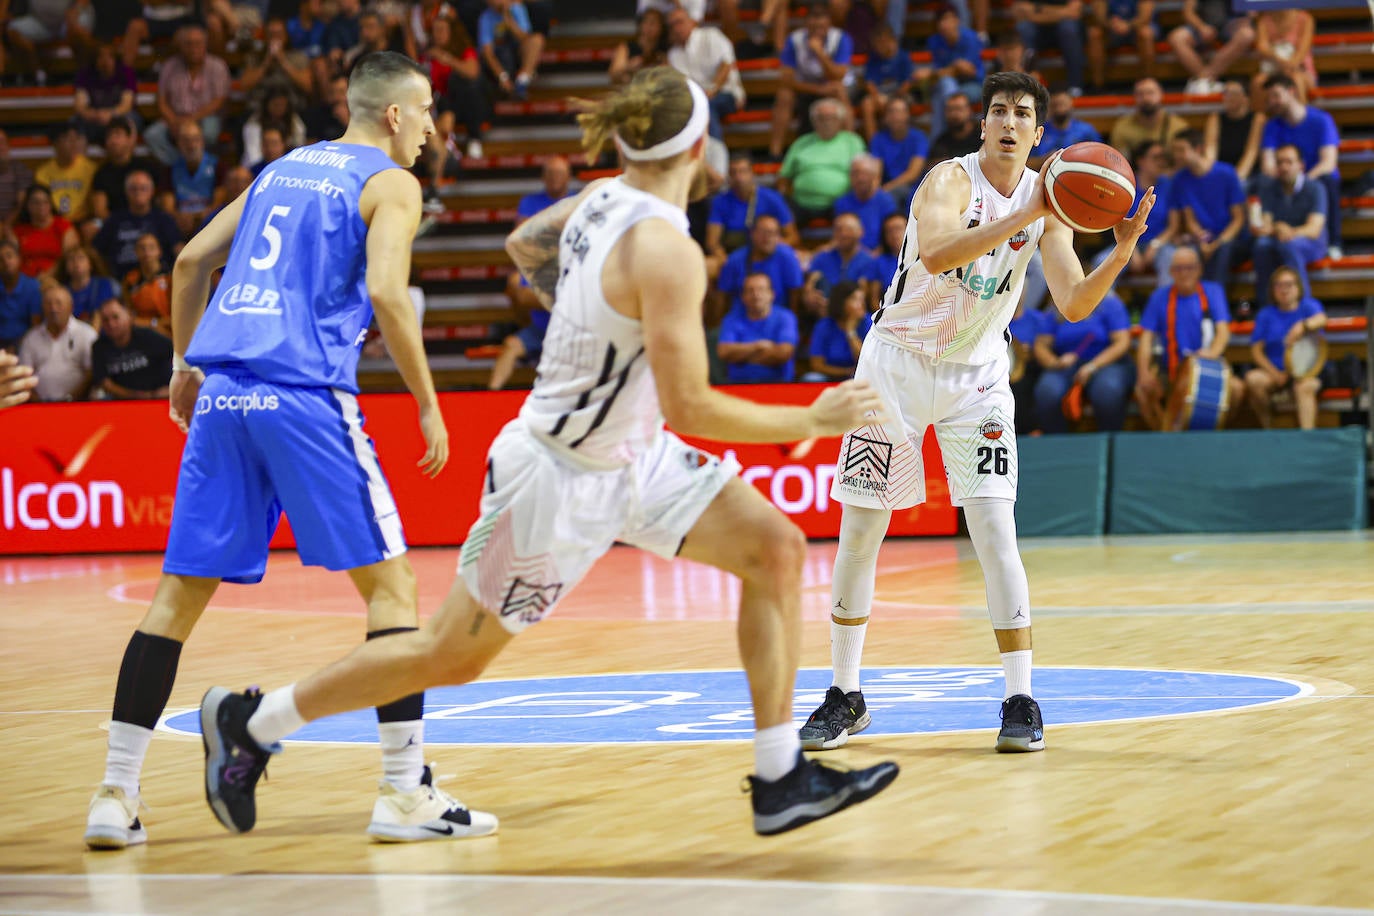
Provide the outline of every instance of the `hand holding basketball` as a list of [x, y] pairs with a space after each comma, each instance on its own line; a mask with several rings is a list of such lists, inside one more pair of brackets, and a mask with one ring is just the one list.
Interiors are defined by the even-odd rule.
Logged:
[[1046, 161], [1040, 173], [1047, 204], [1059, 219], [1077, 232], [1090, 233], [1102, 232], [1119, 224], [1133, 206], [1136, 188], [1133, 172], [1123, 155], [1105, 143], [1084, 142], [1074, 144]]

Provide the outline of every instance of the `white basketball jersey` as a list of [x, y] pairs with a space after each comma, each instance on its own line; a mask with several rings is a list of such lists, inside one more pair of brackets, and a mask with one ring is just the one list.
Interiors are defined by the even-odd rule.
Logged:
[[[910, 217], [898, 260], [898, 269], [885, 294], [882, 308], [875, 314], [873, 332], [880, 338], [935, 359], [973, 366], [990, 363], [1007, 353], [1004, 335], [1019, 303], [1025, 271], [1043, 232], [1043, 219], [1039, 219], [1004, 242], [966, 265], [932, 276], [920, 259], [917, 218]], [[1026, 205], [1034, 192], [1037, 173], [1026, 168], [1011, 197], [1005, 197], [983, 176], [976, 152], [952, 160], [970, 177], [972, 187], [969, 203], [961, 218], [968, 229], [997, 220]]]
[[561, 234], [559, 256], [561, 271], [535, 383], [519, 414], [533, 434], [575, 462], [590, 469], [609, 469], [626, 465], [647, 449], [664, 424], [654, 382], [645, 356], [641, 323], [614, 310], [605, 299], [601, 279], [605, 261], [623, 234], [641, 220], [661, 217], [688, 235], [688, 221], [684, 211], [661, 199], [616, 180], [601, 186], [574, 210]]

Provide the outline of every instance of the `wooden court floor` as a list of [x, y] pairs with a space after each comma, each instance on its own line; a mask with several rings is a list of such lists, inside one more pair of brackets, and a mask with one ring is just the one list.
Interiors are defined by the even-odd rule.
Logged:
[[[753, 766], [748, 742], [598, 743], [615, 716], [589, 720], [592, 740], [573, 745], [430, 744], [447, 790], [502, 819], [498, 837], [407, 846], [373, 846], [363, 834], [375, 795], [377, 751], [370, 743], [289, 744], [259, 789], [259, 828], [242, 838], [224, 834], [203, 805], [200, 743], [193, 735], [159, 733], [142, 776], [149, 845], [120, 853], [87, 853], [81, 841], [87, 802], [102, 773], [105, 730], [118, 661], [160, 569], [154, 555], [0, 560], [0, 913], [1036, 913], [1289, 913], [1374, 906], [1374, 541], [1368, 534], [1028, 541], [1022, 544], [1034, 601], [1037, 693], [1061, 670], [1187, 672], [1265, 676], [1302, 687], [1294, 698], [1223, 712], [1057, 725], [1046, 699], [1047, 752], [1011, 757], [992, 752], [997, 710], [953, 732], [879, 735], [884, 708], [874, 699], [875, 728], [831, 756], [853, 766], [888, 757], [903, 766], [897, 782], [874, 801], [780, 838], [756, 838], [739, 781]], [[490, 679], [735, 669], [734, 582], [711, 570], [616, 548], [550, 619], [521, 636], [489, 672]], [[363, 615], [346, 577], [300, 567], [293, 554], [279, 554], [260, 587], [224, 587], [185, 649], [170, 711], [194, 708], [209, 684], [277, 686], [346, 651], [362, 637]], [[997, 665], [978, 567], [966, 540], [901, 540], [884, 547], [865, 665], [874, 669]], [[804, 667], [828, 667], [827, 586], [835, 545], [815, 543], [806, 572]], [[451, 580], [455, 550], [413, 551], [425, 611], [435, 608]]]

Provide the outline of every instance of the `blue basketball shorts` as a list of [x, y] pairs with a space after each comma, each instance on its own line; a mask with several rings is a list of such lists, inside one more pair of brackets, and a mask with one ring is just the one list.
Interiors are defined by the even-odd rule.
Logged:
[[216, 578], [235, 583], [255, 583], [264, 575], [269, 546], [283, 511], [291, 522], [301, 562], [334, 570], [354, 569], [402, 554], [406, 546], [397, 508], [363, 424], [355, 396], [339, 389], [276, 386], [250, 374], [215, 372], [205, 377], [183, 454], [163, 571], [169, 574]]

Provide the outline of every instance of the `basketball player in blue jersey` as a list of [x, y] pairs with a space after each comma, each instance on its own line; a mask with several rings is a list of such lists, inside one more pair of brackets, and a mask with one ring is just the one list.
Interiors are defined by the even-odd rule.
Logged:
[[705, 282], [704, 254], [688, 233], [685, 205], [702, 165], [710, 107], [703, 90], [669, 67], [642, 70], [628, 87], [581, 116], [585, 147], [594, 156], [613, 140], [627, 164], [622, 178], [592, 184], [574, 199], [562, 201], [520, 225], [506, 247], [551, 314], [537, 381], [519, 416], [503, 429], [489, 450], [481, 514], [464, 543], [459, 576], [444, 604], [422, 631], [372, 643], [302, 682], [261, 695], [211, 688], [202, 703], [207, 796], [218, 819], [233, 831], [248, 830], [256, 818], [254, 786], [277, 742], [311, 719], [389, 700], [434, 684], [458, 684], [474, 679], [519, 631], [542, 620], [617, 540], [665, 557], [684, 556], [733, 573], [742, 579], [738, 640], [753, 702], [755, 774], [751, 779], [754, 827], [759, 834], [779, 834], [836, 812], [881, 792], [898, 774], [893, 762], [845, 771], [803, 758], [793, 719], [805, 537], [737, 473], [739, 465], [692, 449], [663, 427], [722, 441], [782, 442], [843, 433], [882, 407], [867, 385], [849, 382], [825, 390], [810, 407], [759, 405], [710, 389], [701, 327]]
[[[351, 123], [341, 139], [300, 148], [273, 162], [248, 189], [190, 241], [176, 261], [173, 276], [175, 369], [170, 396], [171, 416], [188, 431], [163, 570], [151, 607], [128, 644], [118, 678], [103, 782], [91, 803], [85, 840], [92, 848], [119, 848], [147, 841], [138, 813], [139, 773], [154, 728], [170, 696], [181, 648], [221, 581], [252, 583], [263, 578], [270, 542], [283, 509], [291, 521], [302, 563], [347, 571], [367, 605], [368, 639], [414, 630], [418, 623], [416, 587], [396, 508], [358, 410], [356, 372], [359, 350], [374, 312], [399, 371], [417, 402], [426, 451], [418, 465], [432, 477], [448, 460], [448, 441], [407, 288], [411, 246], [422, 208], [419, 183], [408, 171], [434, 130], [427, 73], [401, 54], [377, 53], [360, 59], [347, 88]], [[422, 693], [389, 696], [378, 712], [384, 776], [368, 833], [386, 842], [487, 835], [498, 829], [495, 817], [467, 809], [435, 788], [423, 760]], [[207, 309], [210, 274], [226, 267]]]

